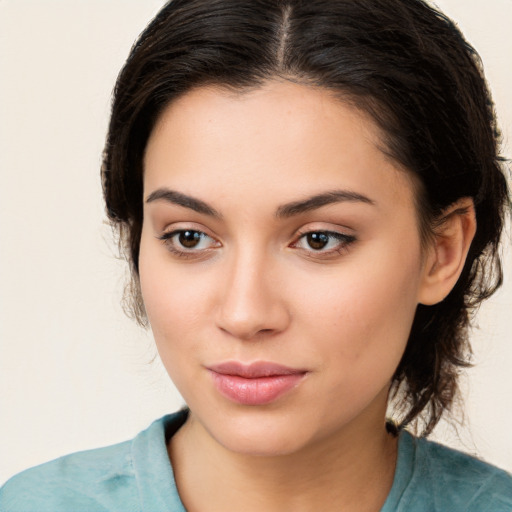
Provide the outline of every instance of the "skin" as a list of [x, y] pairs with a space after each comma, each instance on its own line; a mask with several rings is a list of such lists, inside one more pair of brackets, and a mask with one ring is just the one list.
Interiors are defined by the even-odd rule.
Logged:
[[[458, 277], [475, 223], [459, 215], [445, 225], [446, 235], [425, 251], [421, 245], [411, 177], [379, 149], [382, 145], [379, 130], [370, 118], [321, 89], [273, 80], [258, 89], [236, 94], [219, 88], [198, 88], [177, 99], [163, 112], [150, 137], [144, 158], [144, 219], [140, 252], [140, 279], [145, 306], [163, 364], [191, 410], [190, 419], [172, 439], [168, 447], [181, 497], [188, 511], [227, 510], [336, 510], [379, 511], [391, 487], [396, 459], [396, 439], [385, 432], [385, 416], [389, 383], [404, 351], [417, 304], [438, 302], [447, 294]], [[306, 370], [306, 376], [292, 390], [266, 405], [242, 405], [225, 398], [215, 387], [207, 366], [233, 360], [245, 363], [268, 361]], [[298, 212], [283, 206], [333, 191], [344, 191], [346, 195], [336, 202]], [[182, 247], [177, 229], [204, 233], [195, 248]], [[307, 232], [328, 233], [328, 245], [321, 250], [308, 244]], [[188, 202], [170, 190], [204, 202], [217, 216]]]

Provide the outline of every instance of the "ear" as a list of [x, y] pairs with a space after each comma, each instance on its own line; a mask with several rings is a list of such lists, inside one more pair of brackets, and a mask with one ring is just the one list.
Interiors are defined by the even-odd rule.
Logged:
[[418, 302], [425, 305], [431, 305], [441, 302], [450, 292], [455, 285], [463, 269], [470, 246], [476, 231], [476, 220], [473, 200], [469, 198], [461, 198], [444, 211], [434, 234], [434, 238], [430, 243], [425, 257], [424, 272], [419, 292]]

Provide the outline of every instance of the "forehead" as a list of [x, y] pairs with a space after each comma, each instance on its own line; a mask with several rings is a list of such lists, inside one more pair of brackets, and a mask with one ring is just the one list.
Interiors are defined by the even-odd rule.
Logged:
[[413, 196], [410, 176], [385, 154], [380, 130], [368, 115], [336, 97], [327, 90], [288, 82], [272, 81], [258, 88], [240, 92], [211, 87], [203, 87], [192, 90], [170, 104], [161, 115], [148, 141], [144, 160], [145, 176], [145, 195], [160, 186], [167, 186], [209, 197], [225, 198], [231, 194], [257, 200], [257, 193], [265, 189], [265, 199], [281, 200], [280, 196], [300, 196], [340, 187], [373, 196], [379, 201], [411, 203]]

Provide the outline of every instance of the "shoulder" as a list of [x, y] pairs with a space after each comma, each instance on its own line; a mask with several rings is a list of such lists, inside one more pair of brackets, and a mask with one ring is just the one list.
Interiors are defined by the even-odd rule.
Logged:
[[480, 512], [484, 510], [495, 512], [512, 512], [512, 476], [500, 469], [469, 455], [425, 439], [417, 439], [409, 436], [414, 448], [414, 471], [412, 475], [411, 489], [415, 489], [416, 499], [421, 496], [427, 501], [431, 502], [434, 510], [449, 511]]
[[172, 500], [179, 503], [179, 499], [174, 485], [172, 469], [167, 455], [166, 438], [174, 433], [186, 419], [186, 410], [158, 419], [132, 440], [105, 447], [71, 454], [24, 471], [10, 479], [0, 490], [0, 512], [133, 512], [143, 510], [162, 510], [162, 503]]
[[114, 487], [130, 488], [125, 485], [133, 476], [129, 441], [119, 444], [97, 449], [74, 453], [24, 471], [10, 479], [0, 490], [0, 508], [1, 512], [36, 511], [40, 512], [68, 510], [81, 511], [101, 511], [110, 510], [106, 502]]

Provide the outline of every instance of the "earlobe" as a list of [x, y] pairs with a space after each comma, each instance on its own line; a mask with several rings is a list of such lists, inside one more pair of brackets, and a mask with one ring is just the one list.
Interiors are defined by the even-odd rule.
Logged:
[[455, 285], [463, 269], [470, 246], [476, 231], [476, 219], [473, 200], [469, 198], [462, 198], [452, 205], [443, 213], [441, 221], [435, 231], [434, 238], [430, 245], [425, 259], [424, 272], [419, 295], [418, 302], [425, 305], [431, 305], [441, 302], [450, 292]]

